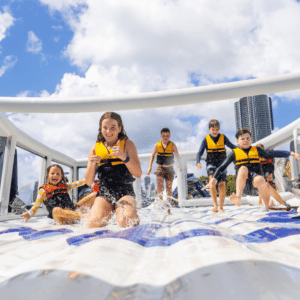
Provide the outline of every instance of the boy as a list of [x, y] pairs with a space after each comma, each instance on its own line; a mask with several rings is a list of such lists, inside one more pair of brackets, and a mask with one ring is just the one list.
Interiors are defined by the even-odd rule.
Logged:
[[[220, 124], [218, 120], [212, 119], [209, 123], [209, 128], [210, 134], [205, 137], [202, 142], [199, 151], [198, 151], [196, 160], [197, 170], [202, 168], [200, 161], [205, 149], [207, 153], [206, 164], [207, 173], [210, 181], [216, 170], [223, 162], [226, 158], [226, 154], [225, 145], [233, 150], [236, 146], [232, 144], [224, 134], [219, 134], [220, 128]], [[224, 202], [226, 193], [227, 172], [225, 171], [218, 176], [218, 183], [220, 203], [219, 204], [219, 211], [224, 213], [223, 206]], [[214, 206], [211, 211], [216, 212], [218, 211], [217, 200], [217, 191], [215, 186], [210, 187], [210, 192]]]
[[241, 198], [247, 179], [251, 184], [258, 189], [260, 198], [262, 199], [267, 210], [269, 209], [269, 200], [270, 196], [269, 187], [263, 176], [260, 158], [263, 157], [268, 159], [275, 157], [283, 157], [294, 156], [296, 160], [299, 160], [299, 155], [293, 152], [283, 151], [273, 151], [269, 150], [268, 153], [261, 148], [253, 146], [251, 146], [251, 134], [249, 129], [245, 128], [238, 131], [236, 135], [237, 141], [239, 148], [234, 149], [233, 151], [216, 171], [208, 185], [203, 188], [204, 189], [208, 188], [216, 184], [216, 179], [222, 171], [226, 169], [231, 162], [235, 163], [237, 175], [236, 182], [236, 194], [233, 193], [230, 197], [231, 202], [238, 206], [241, 206]]
[[148, 170], [146, 175], [150, 175], [152, 167], [153, 162], [156, 154], [157, 154], [157, 159], [156, 161], [157, 165], [157, 169], [155, 173], [157, 181], [157, 192], [161, 200], [162, 199], [162, 195], [164, 183], [165, 179], [166, 183], [167, 198], [171, 205], [172, 195], [172, 185], [174, 177], [175, 172], [173, 167], [174, 161], [174, 153], [177, 159], [179, 171], [181, 171], [180, 162], [180, 157], [176, 145], [170, 141], [170, 132], [169, 128], [162, 128], [160, 136], [162, 140], [157, 143], [154, 148], [153, 152], [151, 156]]

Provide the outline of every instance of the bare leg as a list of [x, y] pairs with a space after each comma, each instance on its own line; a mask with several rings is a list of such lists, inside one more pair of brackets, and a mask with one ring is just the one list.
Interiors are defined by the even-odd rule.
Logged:
[[160, 199], [162, 200], [163, 198], [163, 192], [164, 182], [164, 178], [160, 176], [156, 176], [157, 184], [157, 193]]
[[81, 199], [75, 206], [75, 208], [79, 210], [81, 212], [85, 213], [87, 210], [88, 209], [92, 207], [94, 203], [97, 193], [98, 192], [92, 192], [92, 193]]
[[94, 204], [91, 209], [87, 217], [87, 224], [89, 228], [102, 227], [106, 225], [111, 217], [112, 213], [114, 209], [113, 204], [109, 202], [106, 198], [102, 197], [97, 197], [95, 200]]
[[[172, 187], [173, 181], [167, 180], [166, 181], [166, 185], [167, 199], [169, 202], [171, 206], [172, 204]], [[168, 208], [168, 213], [171, 214], [170, 208], [169, 210]]]
[[[271, 196], [278, 202], [283, 205], [285, 205], [285, 203], [282, 199], [281, 197], [275, 189], [270, 185], [269, 186], [270, 196]], [[272, 205], [269, 206], [271, 207], [274, 205], [270, 206]]]
[[132, 196], [127, 195], [127, 196], [122, 197], [117, 203], [116, 212], [116, 219], [119, 225], [123, 227], [136, 226], [138, 225], [140, 221], [138, 216], [136, 207], [136, 203]]
[[234, 203], [235, 205], [240, 206], [241, 206], [241, 200], [242, 194], [246, 184], [246, 181], [248, 177], [248, 171], [247, 167], [243, 166], [241, 166], [238, 171], [238, 172], [236, 180], [236, 195], [234, 192], [230, 197], [230, 201]]
[[267, 211], [269, 210], [269, 205], [270, 195], [269, 188], [270, 186], [265, 180], [262, 176], [258, 175], [253, 180], [253, 186], [257, 188], [258, 189], [260, 198], [263, 200], [265, 206]]
[[85, 217], [86, 216], [78, 212], [67, 209], [63, 209], [59, 207], [55, 207], [52, 212], [53, 217], [56, 222], [61, 225], [66, 224], [73, 224], [77, 221]]
[[[215, 186], [214, 185], [211, 189], [210, 187], [210, 192], [214, 206], [211, 211], [213, 212], [217, 212], [218, 211], [217, 198], [217, 191]], [[213, 175], [212, 173], [209, 177], [209, 182], [213, 176]]]
[[226, 182], [224, 181], [220, 182], [219, 182], [218, 186], [219, 190], [219, 210], [220, 212], [224, 212], [223, 207], [225, 199], [226, 193]]

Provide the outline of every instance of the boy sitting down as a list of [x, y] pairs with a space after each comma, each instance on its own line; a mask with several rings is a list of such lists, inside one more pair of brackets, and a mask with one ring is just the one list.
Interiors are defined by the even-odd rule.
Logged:
[[267, 210], [269, 209], [270, 194], [268, 184], [264, 178], [260, 158], [262, 157], [267, 159], [277, 157], [283, 157], [294, 156], [296, 160], [299, 160], [299, 154], [287, 151], [272, 151], [270, 150], [267, 152], [261, 148], [255, 146], [251, 146], [251, 132], [247, 127], [238, 131], [236, 135], [238, 148], [235, 148], [222, 164], [216, 171], [213, 177], [208, 184], [203, 189], [210, 188], [216, 184], [216, 178], [218, 178], [219, 174], [225, 170], [231, 162], [234, 162], [237, 174], [236, 183], [236, 194], [234, 193], [230, 196], [230, 200], [237, 206], [241, 206], [241, 197], [247, 181], [258, 189], [260, 199], [262, 199]]

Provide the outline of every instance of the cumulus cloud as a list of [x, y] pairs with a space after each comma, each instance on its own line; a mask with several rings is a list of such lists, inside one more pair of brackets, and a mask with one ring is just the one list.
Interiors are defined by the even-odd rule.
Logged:
[[0, 41], [4, 39], [5, 38], [7, 29], [12, 26], [14, 22], [14, 18], [13, 17], [9, 12], [7, 7], [4, 7], [3, 10], [3, 12], [0, 11]]
[[42, 41], [37, 37], [33, 31], [29, 31], [28, 34], [28, 38], [27, 42], [26, 47], [27, 52], [31, 52], [35, 54], [37, 54], [41, 52], [42, 50]]
[[16, 63], [17, 62], [17, 58], [11, 55], [10, 56], [6, 56], [4, 59], [3, 64], [0, 68], [0, 77], [2, 77], [6, 71], [12, 68], [13, 68], [13, 67]]
[[[205, 85], [228, 81], [274, 75], [298, 71], [300, 67], [300, 54], [298, 50], [300, 46], [299, 20], [300, 6], [295, 0], [244, 0], [212, 1], [198, 0], [154, 0], [104, 1], [92, 0], [39, 0], [43, 4], [60, 12], [74, 33], [72, 40], [65, 50], [64, 55], [69, 58], [71, 63], [83, 71], [83, 75], [72, 73], [65, 73], [52, 95], [43, 92], [50, 97], [91, 96], [102, 96], [137, 93], [190, 87], [196, 85]], [[222, 130], [234, 142], [235, 129], [233, 104], [234, 100], [156, 109], [129, 111], [121, 112], [128, 135], [135, 142], [140, 153], [151, 152], [159, 137], [159, 132], [162, 127], [170, 127], [172, 136], [180, 151], [198, 150], [201, 140], [207, 132], [207, 123], [212, 118], [220, 119]], [[11, 120], [40, 140], [48, 145], [73, 157], [86, 157], [89, 149], [95, 141], [100, 117], [103, 112], [89, 114], [55, 114], [29, 115], [15, 114], [10, 116]]]

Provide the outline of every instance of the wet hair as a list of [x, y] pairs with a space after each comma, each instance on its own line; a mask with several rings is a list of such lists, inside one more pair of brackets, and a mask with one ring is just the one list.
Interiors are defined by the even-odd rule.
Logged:
[[256, 147], [261, 147], [259, 148], [265, 149], [264, 145], [262, 144], [257, 144]]
[[119, 127], [122, 127], [122, 129], [120, 133], [118, 134], [118, 138], [121, 140], [128, 138], [124, 129], [123, 123], [120, 115], [114, 112], [105, 112], [101, 117], [99, 122], [99, 126], [97, 140], [96, 142], [104, 142], [105, 140], [105, 139], [102, 134], [102, 123], [104, 119], [113, 119], [117, 121]]
[[235, 136], [236, 136], [237, 139], [244, 134], [248, 133], [250, 136], [251, 138], [251, 133], [249, 128], [244, 128], [239, 130], [238, 130]]
[[217, 127], [215, 128], [220, 128], [220, 124], [218, 120], [214, 119], [211, 119], [209, 122], [208, 127], [209, 129], [213, 127], [213, 128]]
[[170, 133], [170, 132], [169, 128], [162, 128], [161, 131], [161, 135], [164, 131], [166, 133]]
[[50, 182], [48, 176], [52, 167], [56, 167], [60, 169], [62, 176], [62, 178], [60, 182], [64, 184], [68, 183], [67, 182], [67, 178], [64, 175], [64, 173], [63, 168], [59, 165], [57, 164], [53, 164], [49, 166], [48, 167], [46, 171], [46, 176], [44, 184], [50, 184]]

